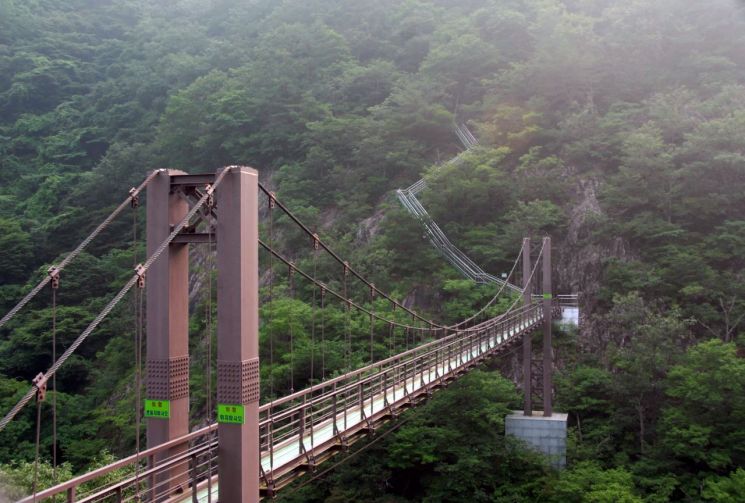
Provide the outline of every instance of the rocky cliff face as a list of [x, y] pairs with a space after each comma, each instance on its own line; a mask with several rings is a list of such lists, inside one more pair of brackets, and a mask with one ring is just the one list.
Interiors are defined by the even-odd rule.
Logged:
[[600, 290], [604, 263], [609, 258], [627, 259], [630, 254], [627, 243], [619, 237], [611, 240], [599, 238], [595, 233], [598, 224], [605, 216], [597, 197], [600, 187], [600, 181], [590, 178], [584, 179], [578, 178], [574, 198], [569, 207], [569, 225], [565, 236], [557, 236], [555, 247], [557, 291], [579, 293], [581, 322], [580, 327], [580, 343], [586, 346], [594, 346], [593, 341], [599, 336], [595, 319], [597, 304], [597, 296]]

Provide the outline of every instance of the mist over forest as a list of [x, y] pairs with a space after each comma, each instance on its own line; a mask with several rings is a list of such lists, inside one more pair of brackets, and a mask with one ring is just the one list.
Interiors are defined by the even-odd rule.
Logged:
[[[558, 328], [554, 336], [554, 409], [570, 414], [566, 468], [560, 471], [504, 433], [504, 415], [523, 406], [519, 354], [498, 355], [403, 415], [407, 422], [361, 453], [308, 484], [279, 493], [279, 501], [340, 502], [661, 502], [745, 502], [745, 2], [731, 0], [209, 0], [0, 0], [0, 314], [6, 313], [154, 169], [167, 168], [202, 174], [229, 165], [251, 165], [279, 199], [379, 288], [438, 323], [454, 323], [479, 310], [498, 288], [466, 279], [429, 243], [421, 224], [402, 207], [395, 192], [423, 178], [428, 187], [417, 197], [450, 240], [486, 271], [497, 276], [510, 270], [524, 238], [552, 237], [555, 292], [579, 294], [580, 327]], [[57, 372], [57, 468], [53, 470], [52, 409], [43, 402], [38, 476], [42, 488], [134, 453], [137, 433], [132, 299], [127, 298]], [[0, 414], [5, 414], [27, 390], [32, 379], [52, 364], [52, 316], [55, 320], [57, 352], [65, 350], [107, 303], [145, 254], [143, 212], [135, 242], [131, 213], [117, 220], [63, 272], [54, 311], [46, 289], [0, 330]], [[336, 303], [324, 307], [324, 347], [316, 340], [316, 290], [305, 283], [289, 289], [286, 269], [261, 252], [261, 403], [317, 382], [316, 357], [324, 352], [324, 379], [396, 351], [395, 340], [381, 336], [371, 348], [368, 317]], [[203, 287], [214, 274], [206, 248], [192, 247], [190, 287], [190, 426], [207, 425], [208, 411], [207, 341], [217, 340], [207, 312], [216, 306]], [[36, 454], [36, 407], [28, 406], [0, 435], [0, 501], [13, 501], [32, 492]], [[271, 222], [274, 244], [301, 269], [312, 270], [332, 288], [343, 288], [336, 263], [315, 259], [311, 244], [284, 219]], [[389, 308], [357, 284], [349, 295], [375, 311]], [[466, 150], [454, 130], [464, 124], [479, 142]], [[507, 296], [489, 309], [494, 316], [506, 311], [514, 298]], [[271, 230], [266, 207], [260, 211], [262, 237]]]

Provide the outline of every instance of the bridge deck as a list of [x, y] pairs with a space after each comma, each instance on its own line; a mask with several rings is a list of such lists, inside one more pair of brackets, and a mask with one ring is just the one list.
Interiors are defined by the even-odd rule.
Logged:
[[[467, 329], [442, 331], [441, 337], [368, 366], [322, 382], [304, 390], [262, 405], [259, 410], [259, 427], [261, 462], [261, 492], [269, 495], [330, 457], [334, 451], [345, 447], [398, 414], [400, 410], [415, 404], [434, 389], [447, 383], [483, 359], [502, 351], [520, 340], [522, 334], [542, 323], [544, 313], [536, 302]], [[216, 435], [217, 425], [213, 424], [182, 437], [113, 463], [38, 493], [35, 500], [30, 497], [21, 501], [42, 501], [58, 494], [66, 495], [68, 501], [88, 502], [117, 500], [128, 501], [138, 493], [150, 501], [207, 501], [207, 478], [211, 472], [213, 501], [217, 501], [220, 448]], [[164, 494], [165, 487], [172, 487], [175, 481], [181, 492]], [[86, 484], [96, 482], [96, 489], [85, 491]], [[139, 472], [133, 475], [138, 464]]]
[[[311, 459], [330, 449], [337, 448], [343, 444], [340, 438], [372, 428], [375, 423], [394, 414], [397, 410], [410, 405], [411, 399], [455, 377], [480, 360], [493, 354], [525, 331], [531, 329], [543, 319], [538, 311], [533, 316], [511, 327], [495, 331], [464, 351], [453, 354], [440, 362], [428, 367], [412, 376], [394, 382], [389, 386], [358, 404], [350, 407], [332, 417], [314, 424], [313, 433], [297, 434], [273, 446], [273, 451], [261, 450], [261, 466], [270, 481], [275, 474], [284, 475], [287, 467], [297, 470], [298, 461], [306, 470], [312, 463]], [[195, 499], [200, 502], [208, 501], [208, 487], [202, 487]], [[218, 483], [212, 483], [213, 500], [217, 501]], [[176, 501], [194, 501], [193, 494]]]

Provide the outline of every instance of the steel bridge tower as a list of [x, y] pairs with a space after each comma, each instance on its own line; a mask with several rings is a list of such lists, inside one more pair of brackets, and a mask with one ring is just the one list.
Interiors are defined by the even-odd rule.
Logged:
[[[247, 167], [230, 167], [215, 190], [214, 199], [209, 206], [219, 210], [216, 233], [217, 259], [217, 320], [217, 379], [219, 500], [226, 502], [259, 502], [259, 458], [258, 248], [258, 173]], [[187, 434], [189, 426], [188, 284], [190, 244], [206, 242], [204, 235], [193, 232], [180, 234], [153, 264], [148, 272], [147, 305], [147, 385], [146, 406], [148, 447], [155, 447]], [[201, 190], [211, 194], [215, 175], [188, 175], [180, 171], [161, 171], [147, 188], [147, 232], [148, 256], [168, 236], [172, 229], [189, 211], [188, 194]], [[150, 487], [158, 487], [151, 496], [152, 501], [163, 501], [188, 491], [188, 472], [175, 465], [172, 470], [159, 473], [157, 480], [151, 479]], [[181, 444], [160, 454], [158, 458], [168, 458], [184, 453], [188, 446]], [[210, 226], [207, 233], [216, 234]]]

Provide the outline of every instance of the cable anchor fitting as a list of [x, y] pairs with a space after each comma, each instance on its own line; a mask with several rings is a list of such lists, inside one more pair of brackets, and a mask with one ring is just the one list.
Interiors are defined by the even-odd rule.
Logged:
[[376, 291], [377, 291], [374, 284], [371, 283], [370, 286], [370, 293], [371, 301], [375, 299]]
[[317, 251], [318, 250], [320, 249], [320, 240], [318, 234], [314, 233], [312, 237], [313, 241], [313, 249]]
[[146, 271], [143, 265], [142, 264], [138, 264], [135, 268], [135, 273], [137, 276], [137, 287], [141, 289], [145, 287], [145, 279]]
[[214, 207], [214, 189], [213, 185], [209, 184], [205, 185], [205, 190], [207, 197], [205, 204], [210, 209]]
[[36, 397], [37, 401], [44, 401], [47, 389], [47, 378], [45, 374], [40, 372], [32, 381], [34, 386], [36, 389]]
[[55, 290], [59, 288], [60, 280], [60, 270], [55, 266], [51, 266], [47, 272], [50, 278], [51, 282], [51, 288]]
[[269, 192], [269, 204], [268, 206], [270, 210], [275, 208], [276, 206], [276, 197], [275, 192]]
[[325, 284], [323, 283], [319, 283], [320, 289], [320, 294], [321, 298], [324, 298], [326, 296], [327, 288]]
[[130, 204], [133, 209], [139, 207], [139, 192], [136, 188], [132, 187], [129, 191], [130, 200]]
[[348, 262], [346, 260], [343, 264], [343, 272], [345, 277], [349, 275], [350, 271], [350, 267]]

